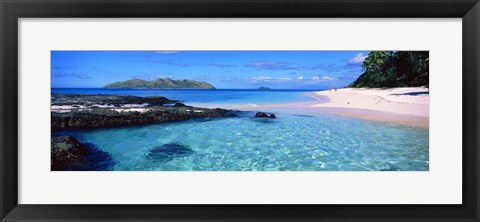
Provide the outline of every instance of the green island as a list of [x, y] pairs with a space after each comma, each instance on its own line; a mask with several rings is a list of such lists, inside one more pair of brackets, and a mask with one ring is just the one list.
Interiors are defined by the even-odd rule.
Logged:
[[262, 86], [262, 87], [257, 88], [257, 90], [271, 90], [271, 88], [270, 87], [266, 87]]
[[114, 82], [106, 85], [102, 88], [128, 88], [151, 89], [169, 89], [173, 88], [180, 89], [214, 89], [215, 87], [209, 83], [200, 81], [189, 80], [185, 79], [181, 80], [173, 80], [169, 78], [161, 78], [151, 81], [139, 79], [134, 79], [123, 81]]

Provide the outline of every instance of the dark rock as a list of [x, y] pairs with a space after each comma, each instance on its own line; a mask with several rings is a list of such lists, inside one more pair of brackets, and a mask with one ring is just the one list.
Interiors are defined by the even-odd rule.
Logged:
[[186, 105], [182, 103], [175, 103], [174, 107], [186, 107]]
[[261, 112], [257, 112], [255, 115], [256, 118], [268, 118], [269, 116], [265, 113]]
[[190, 155], [194, 152], [193, 150], [183, 145], [174, 143], [168, 143], [170, 144], [165, 144], [154, 148], [149, 151], [148, 158], [155, 161], [166, 162], [170, 161], [177, 157], [182, 157]]
[[111, 158], [109, 154], [100, 150], [91, 144], [85, 144], [79, 143], [73, 136], [60, 136], [51, 138], [51, 171], [90, 171], [92, 170], [97, 171], [110, 170], [115, 165], [115, 161]]
[[67, 169], [67, 170], [74, 171], [102, 171], [111, 170], [112, 168], [116, 163], [109, 154], [97, 148], [92, 144], [85, 144], [89, 149], [89, 154], [87, 157], [86, 161]]
[[79, 94], [62, 94], [52, 93], [51, 100], [51, 105], [83, 105], [88, 106], [96, 104], [108, 105], [112, 105], [116, 107], [126, 104], [143, 104], [148, 103], [148, 106], [160, 106], [169, 103], [176, 102], [176, 100], [170, 100], [164, 97], [158, 96], [145, 97], [131, 96], [118, 95], [100, 94], [93, 95]]
[[271, 113], [273, 114], [268, 115], [267, 113], [262, 112], [258, 112], [255, 114], [255, 118], [276, 118], [275, 114]]
[[150, 107], [146, 112], [119, 112], [108, 109], [73, 110], [65, 113], [61, 113], [51, 112], [51, 129], [54, 131], [72, 129], [91, 129], [113, 127], [120, 127], [133, 126], [154, 123], [161, 123], [199, 118], [216, 117], [231, 117], [236, 115], [235, 113], [227, 110], [219, 109], [212, 109], [189, 107]]
[[[70, 105], [73, 103], [79, 103], [86, 106], [90, 104], [87, 109], [73, 109], [66, 112], [51, 112], [51, 131], [78, 129], [92, 129], [114, 127], [118, 127], [135, 126], [154, 123], [160, 123], [185, 120], [198, 118], [217, 117], [231, 117], [236, 115], [233, 111], [221, 109], [212, 109], [192, 107], [176, 102], [174, 106], [162, 106], [164, 104], [173, 102], [163, 97], [146, 97], [147, 101], [142, 97], [127, 96], [105, 95], [82, 95], [86, 97], [84, 98], [80, 95], [73, 95], [55, 94], [56, 101], [52, 100], [52, 104], [63, 105]], [[141, 108], [145, 111], [139, 112], [132, 108], [132, 112], [127, 107], [121, 112], [108, 108], [93, 107], [93, 104], [117, 105], [115, 104], [139, 104], [148, 103], [151, 105]], [[152, 104], [158, 104], [153, 107]], [[121, 100], [123, 97], [125, 101]]]
[[79, 143], [74, 137], [68, 136], [62, 136], [58, 137], [51, 138], [51, 170], [62, 170], [85, 162], [89, 152], [88, 148], [84, 145]]

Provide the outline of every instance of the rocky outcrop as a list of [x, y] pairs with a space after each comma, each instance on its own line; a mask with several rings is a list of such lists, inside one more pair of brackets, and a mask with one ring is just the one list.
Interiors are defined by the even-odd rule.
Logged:
[[51, 170], [62, 170], [70, 168], [75, 166], [81, 164], [86, 161], [89, 153], [88, 147], [84, 145], [79, 143], [74, 137], [68, 136], [61, 136], [59, 137], [55, 137], [51, 139]]
[[100, 150], [91, 144], [85, 144], [79, 143], [73, 136], [55, 136], [51, 138], [51, 171], [89, 171], [93, 170], [97, 171], [110, 170], [115, 164], [115, 162], [108, 153]]
[[271, 113], [273, 114], [269, 114], [262, 112], [258, 112], [255, 114], [255, 118], [276, 118], [275, 114]]
[[120, 127], [133, 126], [154, 123], [160, 123], [184, 120], [195, 118], [220, 117], [236, 116], [234, 112], [228, 110], [199, 108], [186, 106], [182, 107], [177, 106], [173, 107], [151, 107], [142, 111], [117, 111], [109, 109], [105, 109], [95, 108], [87, 110], [74, 110], [62, 113], [51, 112], [51, 129], [54, 131], [58, 130], [77, 129], [91, 129], [111, 127]]
[[111, 105], [115, 107], [120, 107], [126, 104], [146, 104], [146, 106], [162, 106], [166, 104], [178, 102], [177, 100], [170, 100], [164, 97], [158, 96], [143, 97], [133, 96], [114, 95], [102, 94], [89, 95], [83, 94], [64, 94], [52, 93], [51, 98], [51, 105], [61, 106], [64, 105], [70, 105], [77, 106], [81, 105], [85, 106], [106, 105]]
[[188, 106], [175, 100], [170, 100], [164, 97], [144, 97], [113, 95], [90, 95], [68, 94], [52, 94], [51, 131], [78, 129], [92, 129], [112, 127], [120, 127], [133, 126], [154, 123], [160, 123], [184, 120], [195, 118], [220, 117], [227, 117], [236, 116], [235, 112], [230, 110], [201, 108]]

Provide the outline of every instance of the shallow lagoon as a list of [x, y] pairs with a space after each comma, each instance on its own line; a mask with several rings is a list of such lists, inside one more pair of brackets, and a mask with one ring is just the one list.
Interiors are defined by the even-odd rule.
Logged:
[[[254, 112], [245, 112], [237, 117], [201, 119], [162, 124], [157, 124], [135, 127], [69, 132], [63, 132], [59, 134], [73, 134], [81, 143], [88, 143], [109, 154], [114, 160], [110, 163], [100, 162], [98, 167], [93, 166], [93, 170], [104, 170], [107, 165], [110, 170], [165, 171], [337, 171], [389, 171], [393, 170], [408, 171], [429, 171], [429, 129], [417, 128], [401, 125], [376, 122], [340, 116], [319, 112], [311, 113], [301, 109], [275, 109], [276, 119], [261, 119], [253, 118]], [[275, 90], [269, 91], [247, 90], [180, 90], [124, 89], [51, 89], [57, 93], [105, 94], [114, 94], [144, 96], [164, 96], [170, 99], [178, 99], [184, 101], [189, 105], [210, 106], [217, 104], [228, 107], [234, 104], [260, 104], [312, 100], [306, 94], [306, 90]], [[92, 170], [91, 164], [88, 169]]]
[[389, 171], [393, 170], [408, 171], [424, 171], [429, 169], [429, 129], [408, 127], [401, 125], [381, 123], [321, 113], [314, 116], [291, 113], [276, 113], [278, 119], [263, 119], [251, 118], [255, 113], [245, 113], [239, 117], [227, 118], [216, 118], [115, 129], [106, 129], [78, 132], [71, 132], [80, 142], [93, 144], [97, 148], [110, 154], [115, 163], [110, 170], [165, 171], [362, 171]]

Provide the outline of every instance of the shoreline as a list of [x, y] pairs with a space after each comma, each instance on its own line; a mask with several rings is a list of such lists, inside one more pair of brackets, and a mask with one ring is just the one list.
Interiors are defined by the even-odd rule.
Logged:
[[377, 88], [349, 88], [339, 89], [335, 92], [325, 91], [314, 92], [315, 96], [323, 96], [328, 98], [328, 102], [315, 104], [314, 107], [327, 108], [343, 108], [362, 109], [407, 115], [427, 117], [429, 116], [429, 90], [425, 87], [406, 87], [404, 88], [389, 88], [385, 89]]
[[312, 107], [326, 110], [341, 115], [383, 122], [395, 123], [425, 128], [429, 128], [429, 89], [425, 87], [400, 87], [396, 88], [346, 88], [335, 91], [325, 91], [315, 92], [316, 96], [327, 96], [328, 102], [312, 105]]
[[274, 112], [283, 112], [299, 114], [307, 114], [312, 115], [325, 113], [387, 123], [391, 123], [423, 128], [429, 128], [429, 89], [425, 87], [405, 87], [403, 88], [350, 88], [338, 89], [336, 92], [327, 90], [307, 93], [312, 99], [311, 101], [282, 103], [258, 104], [215, 104], [199, 103], [191, 104], [207, 108], [217, 108], [238, 109], [244, 111], [264, 111], [267, 109]]
[[[296, 101], [277, 103], [190, 103], [187, 105], [203, 109], [217, 109], [217, 108], [241, 111], [276, 112], [282, 113], [313, 115], [321, 115], [330, 114], [374, 121], [398, 124], [416, 127], [429, 128], [429, 89], [425, 87], [407, 87], [403, 88], [344, 88], [335, 90], [331, 90], [304, 92], [303, 95], [310, 98], [310, 100], [304, 101]], [[90, 106], [85, 106], [84, 101], [80, 98], [74, 98], [75, 106], [69, 106], [61, 99], [55, 103], [52, 102], [52, 115], [60, 115], [74, 111], [87, 111], [92, 108], [99, 109], [109, 109], [117, 115], [125, 115], [128, 113], [134, 113], [147, 114], [147, 106], [158, 105], [162, 106], [162, 109], [170, 109], [163, 103], [174, 102], [178, 102], [178, 100], [169, 100], [163, 97], [138, 97], [137, 101], [131, 101], [136, 96], [102, 95], [114, 103], [107, 105], [103, 104], [87, 103]], [[92, 98], [101, 97], [100, 95], [76, 95], [76, 96]], [[117, 97], [125, 97], [128, 101], [122, 101], [122, 104], [118, 105]], [[148, 100], [153, 100], [148, 102], [159, 103], [157, 104], [150, 104], [145, 102]], [[185, 106], [184, 104], [175, 104], [175, 106]], [[175, 109], [183, 109], [180, 107], [175, 107]]]
[[429, 128], [429, 118], [427, 117], [409, 115], [403, 114], [399, 114], [386, 112], [362, 109], [348, 108], [334, 108], [326, 107], [321, 109], [325, 110], [324, 111], [335, 115], [344, 116], [361, 119], [379, 122], [397, 124], [421, 128]]

